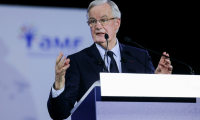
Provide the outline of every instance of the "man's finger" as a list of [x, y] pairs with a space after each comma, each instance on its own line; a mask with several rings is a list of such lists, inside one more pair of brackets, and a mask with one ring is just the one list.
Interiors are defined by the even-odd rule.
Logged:
[[68, 57], [64, 63], [63, 67], [69, 64], [70, 60]]
[[173, 66], [171, 64], [168, 68], [168, 70], [172, 72]]
[[60, 69], [62, 68], [64, 63], [66, 59], [66, 57], [64, 57], [58, 64], [57, 66], [59, 70]]
[[70, 66], [70, 64], [68, 64], [62, 68], [62, 71], [66, 71]]
[[157, 67], [154, 73], [157, 74], [161, 72], [161, 66], [157, 65], [159, 66]]
[[165, 65], [171, 65], [171, 61], [168, 59], [165, 60]]
[[60, 75], [64, 70], [65, 72], [68, 67], [69, 69], [70, 64], [68, 64], [66, 65], [60, 69], [57, 70], [57, 71]]
[[56, 59], [56, 66], [58, 64], [63, 56], [63, 54], [64, 53], [60, 52]]
[[168, 56], [166, 52], [163, 52], [163, 55], [166, 55], [164, 56], [161, 56], [159, 63], [164, 63], [165, 59], [167, 59], [167, 57], [164, 57], [167, 56]]
[[161, 56], [159, 63], [164, 63], [165, 59], [165, 57], [163, 56]]
[[158, 66], [161, 67], [166, 68], [166, 65], [165, 65], [161, 63], [159, 63]]
[[159, 67], [160, 66], [164, 68], [168, 68], [172, 65], [170, 64], [165, 64], [167, 63], [162, 64], [164, 63], [159, 63]]
[[62, 67], [62, 69], [60, 71], [60, 75], [65, 75], [66, 70], [70, 67], [70, 64], [65, 65], [67, 66]]
[[[166, 55], [161, 57], [164, 59], [169, 59], [168, 56], [169, 58], [169, 54], [165, 52], [163, 52], [163, 55]], [[165, 57], [166, 56], [168, 57]]]

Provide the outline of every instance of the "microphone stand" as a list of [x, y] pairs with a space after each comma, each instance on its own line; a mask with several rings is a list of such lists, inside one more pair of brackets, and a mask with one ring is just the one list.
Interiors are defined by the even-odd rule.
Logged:
[[[107, 56], [108, 44], [108, 39], [109, 37], [107, 33], [106, 32], [105, 36], [104, 36], [107, 42], [107, 47], [105, 51], [104, 58], [104, 70], [107, 72], [109, 72], [105, 64], [105, 57]], [[108, 56], [107, 59], [108, 61]]]
[[135, 42], [131, 41], [131, 39], [127, 37], [126, 38], [125, 36], [124, 41], [133, 43], [134, 44], [135, 44], [140, 47], [147, 50], [157, 54], [171, 59], [172, 60], [185, 65], [186, 66], [190, 69], [190, 74], [193, 75], [194, 75], [194, 71], [192, 69], [189, 65], [185, 63], [175, 59], [167, 56], [159, 53], [155, 51], [148, 49], [140, 45]]

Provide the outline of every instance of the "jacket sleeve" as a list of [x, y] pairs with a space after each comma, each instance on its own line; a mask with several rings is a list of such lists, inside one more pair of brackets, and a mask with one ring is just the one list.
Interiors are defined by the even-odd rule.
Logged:
[[70, 116], [71, 113], [70, 112], [74, 106], [75, 102], [76, 102], [79, 89], [80, 79], [80, 74], [78, 68], [78, 67], [75, 60], [74, 60], [72, 56], [67, 57], [70, 59], [70, 67], [66, 70], [65, 79], [65, 88], [63, 92], [57, 97], [56, 98], [52, 98], [52, 94], [51, 91], [47, 102], [48, 113], [49, 112], [51, 118], [55, 120], [60, 120], [65, 119]]
[[146, 51], [145, 64], [146, 65], [145, 70], [146, 73], [154, 74], [155, 69], [153, 64], [152, 61], [151, 57], [149, 56], [148, 51]]

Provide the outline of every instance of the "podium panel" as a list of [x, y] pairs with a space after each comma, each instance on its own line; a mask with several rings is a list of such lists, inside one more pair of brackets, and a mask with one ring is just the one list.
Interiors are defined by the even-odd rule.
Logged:
[[200, 118], [200, 103], [173, 103], [155, 102], [96, 102], [96, 114], [97, 116], [96, 120], [199, 120]]
[[[197, 92], [191, 96], [192, 95], [186, 94], [182, 94], [182, 96], [171, 96], [169, 97], [174, 98], [169, 101], [167, 100], [171, 98], [166, 98], [166, 96], [160, 96], [162, 97], [157, 96], [153, 98], [153, 96], [143, 96], [143, 101], [137, 101], [125, 100], [121, 99], [121, 100], [112, 99], [113, 95], [109, 101], [103, 100], [102, 99], [103, 97], [101, 93], [102, 89], [102, 87], [100, 83], [100, 81], [96, 81], [90, 88], [86, 93], [71, 111], [71, 120], [130, 120], [134, 119], [139, 120], [200, 120], [200, 98], [198, 97], [200, 93], [198, 94]], [[200, 87], [200, 83], [199, 85], [197, 85], [193, 83], [189, 85], [189, 93], [192, 89], [194, 91], [198, 91]], [[145, 98], [162, 99], [162, 101], [156, 100], [158, 101], [150, 101]], [[195, 76], [195, 81], [200, 82], [196, 79], [200, 80], [200, 76]], [[133, 99], [139, 97], [137, 96], [125, 96]], [[115, 83], [114, 81], [109, 88], [112, 89]], [[188, 88], [184, 89], [182, 86], [181, 90], [187, 91]], [[193, 101], [184, 101], [187, 99], [191, 100]], [[192, 85], [194, 85], [194, 89]], [[177, 85], [177, 89], [179, 88]], [[117, 89], [121, 89], [123, 88], [119, 88]], [[184, 82], [182, 85], [185, 84]], [[146, 92], [148, 92], [147, 89]], [[171, 95], [171, 93], [168, 94]], [[184, 96], [187, 95], [189, 96]], [[123, 95], [122, 98], [124, 97]]]

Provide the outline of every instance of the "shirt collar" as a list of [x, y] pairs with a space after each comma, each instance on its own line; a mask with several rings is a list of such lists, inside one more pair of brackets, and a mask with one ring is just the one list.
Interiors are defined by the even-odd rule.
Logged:
[[[120, 55], [120, 51], [118, 39], [116, 37], [116, 42], [118, 43], [114, 46], [115, 47], [110, 50], [111, 51], [112, 51], [116, 57], [119, 57]], [[105, 49], [101, 46], [99, 44], [95, 43], [96, 46], [99, 51], [102, 58], [104, 58], [105, 53]]]

